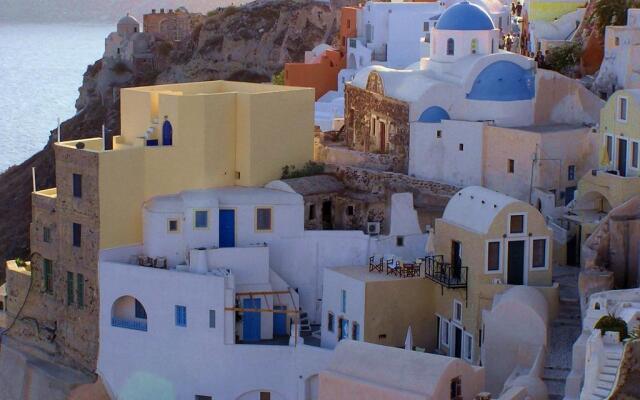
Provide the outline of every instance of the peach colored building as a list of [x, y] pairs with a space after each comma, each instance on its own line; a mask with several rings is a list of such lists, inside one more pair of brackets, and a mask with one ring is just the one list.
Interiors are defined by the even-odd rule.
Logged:
[[144, 32], [154, 35], [156, 38], [169, 41], [179, 41], [190, 36], [196, 25], [203, 21], [204, 15], [197, 13], [191, 13], [182, 7], [175, 10], [169, 9], [165, 12], [165, 8], [161, 8], [158, 13], [154, 8], [151, 14], [145, 14], [143, 17], [143, 26]]
[[484, 368], [470, 365], [459, 359], [428, 353], [422, 353], [356, 341], [344, 340], [336, 348], [328, 368], [319, 374], [319, 387], [318, 400], [348, 399], [353, 400], [437, 400], [448, 399], [471, 400], [484, 389]]
[[346, 7], [341, 9], [340, 26], [340, 44], [338, 50], [325, 44], [320, 44], [310, 51], [305, 52], [305, 61], [302, 63], [286, 63], [284, 71], [285, 75], [285, 85], [290, 86], [294, 86], [311, 87], [315, 89], [315, 98], [318, 99], [328, 92], [333, 90], [337, 90], [338, 75], [341, 70], [346, 67], [345, 48], [346, 40], [357, 35], [356, 22], [356, 18], [357, 8], [351, 7]]

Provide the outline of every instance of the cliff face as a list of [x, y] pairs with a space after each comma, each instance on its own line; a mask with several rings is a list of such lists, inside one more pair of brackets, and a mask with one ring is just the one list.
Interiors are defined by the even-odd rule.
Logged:
[[[254, 2], [241, 7], [232, 7], [214, 12], [193, 34], [191, 39], [184, 41], [164, 58], [158, 53], [160, 69], [117, 73], [103, 65], [101, 59], [86, 70], [76, 105], [78, 112], [74, 117], [62, 123], [63, 141], [100, 136], [101, 125], [105, 124], [109, 134], [119, 134], [119, 88], [153, 84], [222, 79], [262, 82], [269, 81], [272, 75], [282, 70], [284, 62], [304, 60], [304, 52], [323, 42], [332, 43], [335, 39], [338, 27], [337, 12], [329, 4], [309, 1], [274, 0]], [[29, 256], [29, 226], [31, 219], [31, 168], [36, 167], [37, 189], [55, 187], [55, 169], [53, 152], [54, 130], [45, 148], [20, 165], [12, 167], [0, 175], [0, 282], [4, 282], [4, 266], [6, 259]]]

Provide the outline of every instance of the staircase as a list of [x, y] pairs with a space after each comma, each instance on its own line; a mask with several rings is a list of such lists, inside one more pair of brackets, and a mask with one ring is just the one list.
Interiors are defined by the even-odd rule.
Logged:
[[311, 327], [308, 318], [308, 314], [300, 309], [300, 330], [301, 334], [304, 333], [311, 333]]
[[572, 352], [572, 346], [581, 333], [581, 318], [578, 291], [577, 287], [579, 267], [557, 266], [554, 270], [554, 281], [560, 284], [560, 301], [558, 314], [556, 318], [551, 324], [550, 328], [549, 343], [544, 372], [542, 377], [547, 386], [549, 396], [549, 400], [562, 400], [564, 396], [566, 379], [571, 370]]
[[583, 395], [582, 398], [589, 400], [599, 400], [606, 399], [609, 395], [613, 387], [616, 377], [617, 371], [620, 365], [622, 354], [614, 351], [605, 352], [605, 359], [598, 376], [598, 381], [591, 394]]

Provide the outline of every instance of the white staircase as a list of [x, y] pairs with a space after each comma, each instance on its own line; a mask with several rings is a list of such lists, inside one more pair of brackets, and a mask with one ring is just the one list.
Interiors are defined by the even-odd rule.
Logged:
[[621, 362], [622, 354], [616, 351], [606, 351], [604, 355], [605, 357], [598, 374], [597, 382], [590, 392], [592, 393], [583, 393], [580, 400], [600, 400], [608, 398], [613, 388], [615, 381], [617, 372]]

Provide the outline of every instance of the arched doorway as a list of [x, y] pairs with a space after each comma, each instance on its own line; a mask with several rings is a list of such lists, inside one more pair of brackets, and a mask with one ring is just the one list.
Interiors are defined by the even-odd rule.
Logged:
[[165, 146], [171, 146], [172, 144], [172, 135], [173, 131], [171, 123], [169, 121], [165, 115], [165, 120], [163, 124], [162, 131], [162, 144]]
[[111, 325], [114, 327], [129, 329], [143, 331], [147, 331], [147, 313], [145, 308], [141, 302], [134, 297], [126, 295], [118, 298], [113, 304], [111, 308]]

